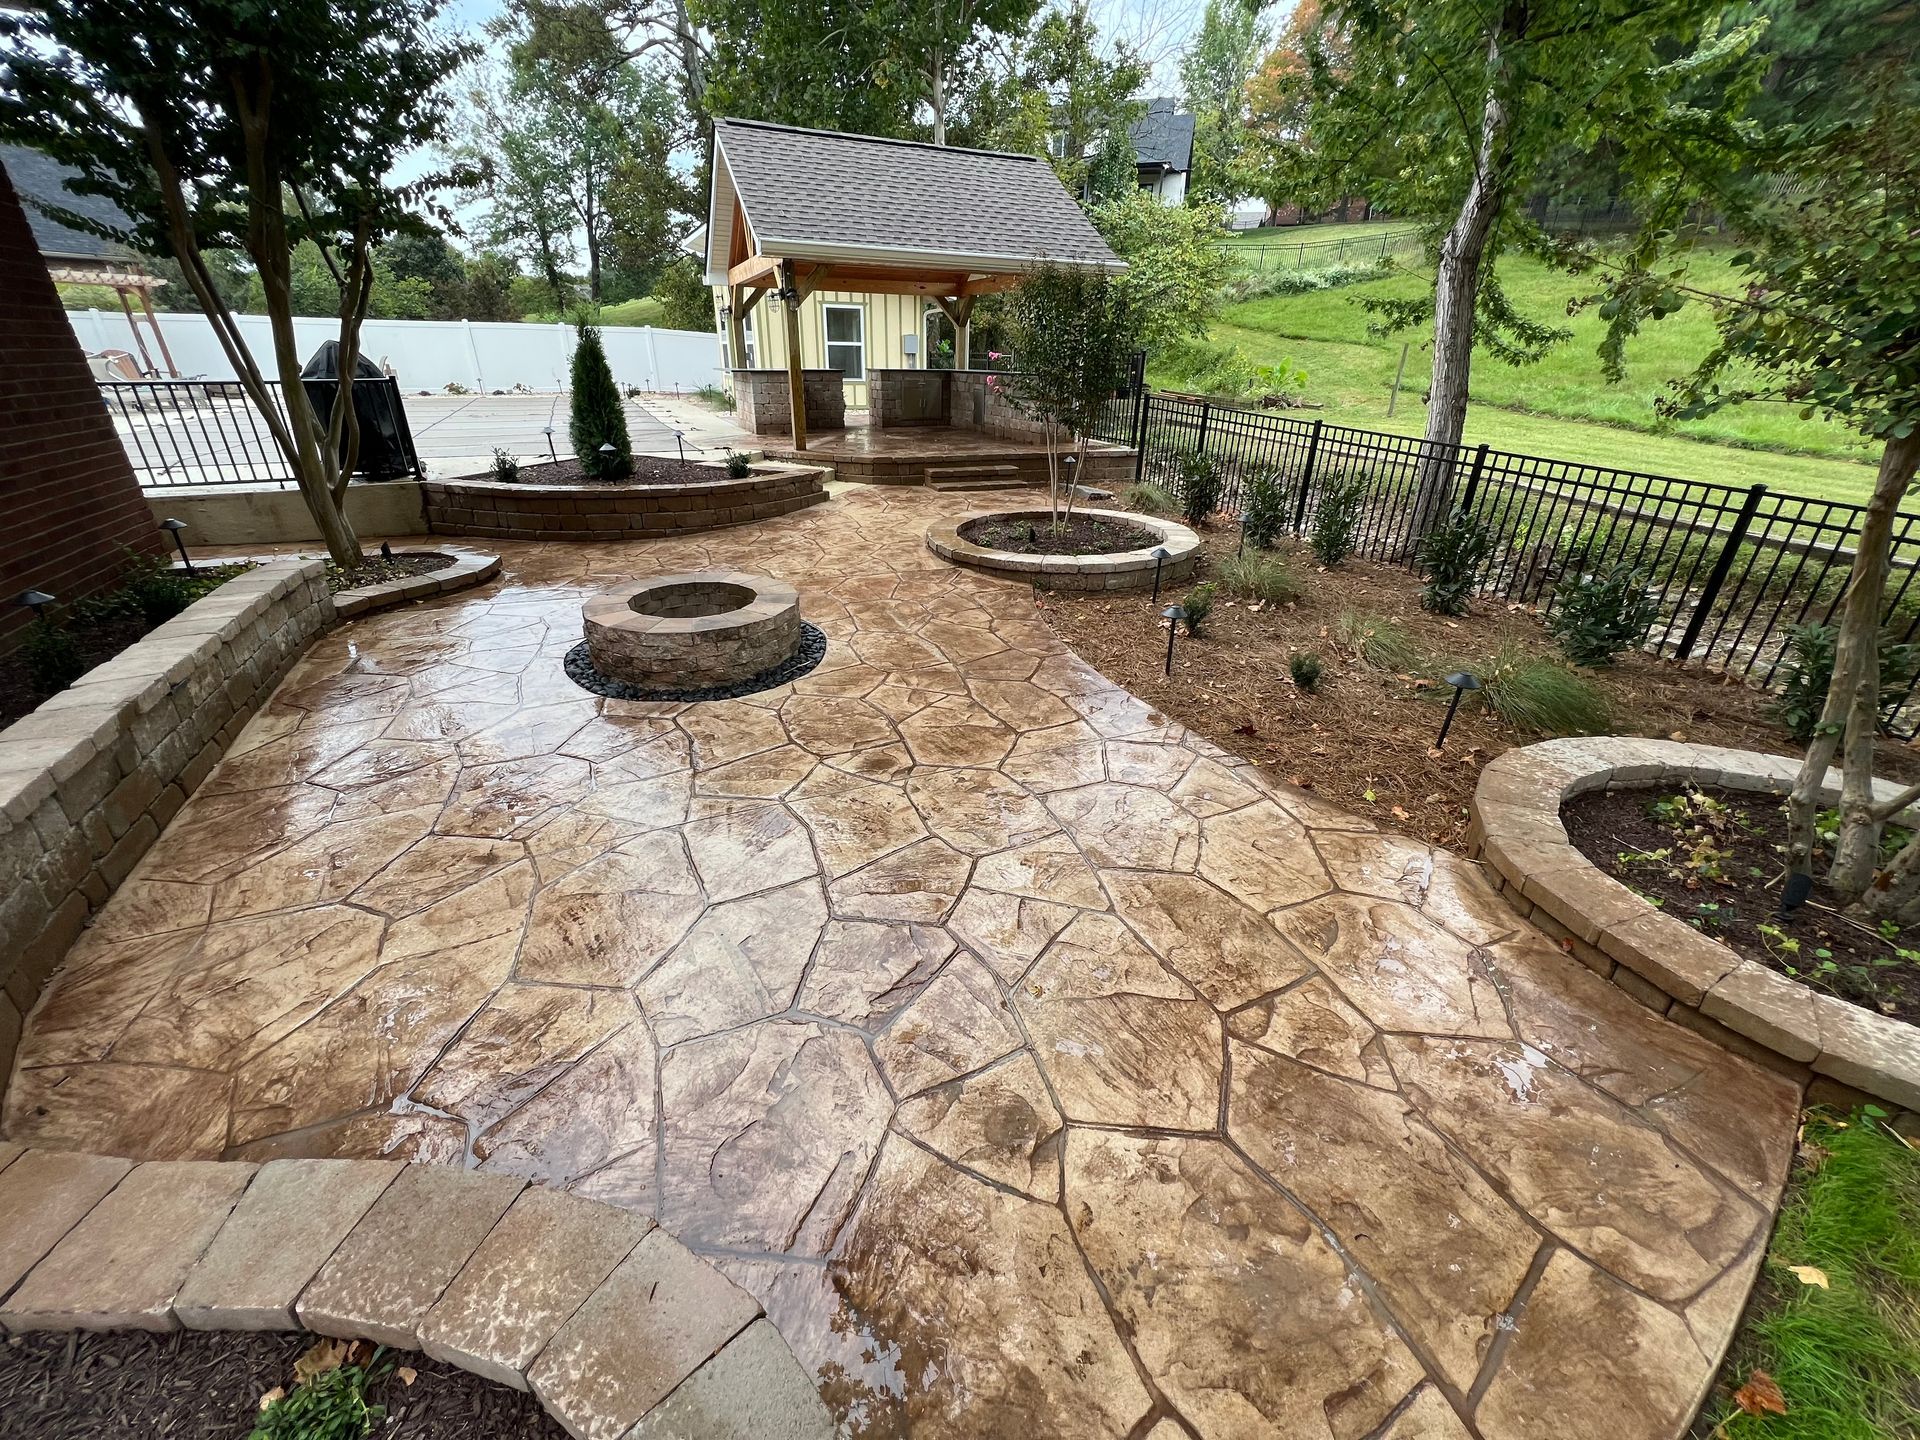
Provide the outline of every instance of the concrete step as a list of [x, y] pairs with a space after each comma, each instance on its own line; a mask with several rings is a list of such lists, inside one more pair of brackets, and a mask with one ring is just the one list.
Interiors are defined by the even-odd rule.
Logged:
[[926, 481], [931, 488], [944, 491], [966, 491], [1019, 489], [1042, 483], [1041, 479], [1022, 473], [1022, 466], [1010, 463], [961, 466], [927, 466]]

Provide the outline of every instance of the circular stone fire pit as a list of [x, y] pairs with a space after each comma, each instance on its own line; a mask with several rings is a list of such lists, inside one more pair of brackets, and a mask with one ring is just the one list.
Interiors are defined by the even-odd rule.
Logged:
[[628, 591], [598, 597], [583, 605], [586, 646], [595, 670], [608, 679], [642, 689], [695, 690], [732, 685], [774, 669], [793, 656], [803, 637], [795, 590], [782, 582], [741, 572], [714, 571], [658, 576]]

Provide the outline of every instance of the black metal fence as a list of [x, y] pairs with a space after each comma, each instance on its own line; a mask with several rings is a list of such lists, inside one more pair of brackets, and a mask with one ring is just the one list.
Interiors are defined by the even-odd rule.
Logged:
[[[142, 488], [202, 485], [294, 484], [291, 468], [261, 414], [237, 381], [102, 381], [101, 395]], [[387, 376], [356, 379], [356, 404], [363, 434], [357, 473], [381, 480], [420, 470], [397, 381]], [[285, 410], [279, 381], [267, 383], [284, 424]], [[337, 382], [315, 381], [308, 384], [331, 386]]]
[[[1481, 519], [1495, 538], [1495, 555], [1479, 587], [1484, 596], [1553, 611], [1562, 581], [1625, 561], [1638, 570], [1661, 615], [1647, 642], [1657, 654], [1705, 663], [1770, 685], [1783, 668], [1794, 626], [1836, 623], [1864, 508], [1848, 503], [1575, 463], [1472, 446], [1452, 446], [1173, 395], [1144, 393], [1134, 398], [1137, 477], [1181, 493], [1191, 457], [1206, 455], [1225, 479], [1224, 511], [1239, 513], [1250, 481], [1271, 474], [1284, 489], [1292, 533], [1305, 536], [1321, 503], [1338, 486], [1359, 492], [1359, 555], [1416, 570], [1417, 516], [1462, 510]], [[1890, 639], [1910, 643], [1920, 631], [1920, 515], [1903, 513], [1895, 521], [1891, 575], [1882, 610]], [[1904, 739], [1920, 733], [1919, 676], [1888, 710], [1889, 728]]]
[[1391, 254], [1418, 247], [1421, 233], [1413, 228], [1361, 237], [1341, 237], [1316, 240], [1291, 240], [1279, 238], [1252, 240], [1222, 239], [1222, 250], [1259, 274], [1276, 269], [1301, 269], [1380, 260]]

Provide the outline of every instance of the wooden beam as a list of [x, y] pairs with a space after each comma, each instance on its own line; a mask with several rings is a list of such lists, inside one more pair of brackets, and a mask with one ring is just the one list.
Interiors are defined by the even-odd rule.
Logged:
[[797, 452], [805, 452], [807, 436], [800, 325], [801, 299], [792, 263], [782, 261], [779, 272], [786, 298], [786, 339], [793, 449]]
[[745, 260], [731, 266], [726, 279], [729, 285], [747, 285], [778, 273], [784, 262], [776, 257], [754, 254]]
[[737, 285], [729, 285], [727, 290], [729, 315], [728, 322], [728, 348], [730, 367], [736, 370], [743, 369], [747, 366], [744, 329], [748, 307], [744, 300], [744, 287]]
[[179, 379], [179, 372], [168, 347], [165, 335], [151, 304], [150, 295], [150, 286], [137, 286], [135, 292], [138, 296], [150, 327], [153, 332], [170, 379]]

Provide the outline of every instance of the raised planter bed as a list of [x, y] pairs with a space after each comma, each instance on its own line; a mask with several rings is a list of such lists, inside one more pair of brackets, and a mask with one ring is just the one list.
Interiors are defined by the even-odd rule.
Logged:
[[[1661, 912], [1595, 865], [1570, 842], [1560, 811], [1566, 799], [1595, 789], [1672, 787], [1688, 783], [1783, 796], [1794, 782], [1800, 762], [1789, 757], [1678, 742], [1625, 738], [1553, 740], [1507, 752], [1484, 768], [1474, 797], [1469, 849], [1488, 864], [1498, 890], [1526, 917], [1559, 939], [1569, 952], [1648, 1006], [1806, 1082], [1817, 1076], [1903, 1109], [1920, 1111], [1920, 1028], [1857, 1006], [1740, 956], [1675, 916]], [[1828, 776], [1828, 799], [1837, 797], [1841, 778], [1836, 770]], [[1900, 788], [1877, 781], [1883, 801]]]
[[714, 479], [681, 484], [555, 486], [498, 482], [485, 479], [434, 480], [423, 484], [428, 526], [434, 533], [518, 540], [611, 540], [679, 535], [775, 517], [824, 501], [823, 470], [815, 466], [760, 462], [745, 479], [730, 478], [721, 466], [711, 467]]
[[[928, 548], [943, 559], [1006, 578], [1024, 580], [1044, 589], [1085, 591], [1126, 590], [1152, 587], [1158, 565], [1162, 587], [1189, 579], [1197, 567], [1200, 545], [1198, 534], [1182, 524], [1130, 512], [1080, 508], [1074, 514], [1134, 527], [1158, 536], [1156, 544], [1113, 553], [1081, 555], [1031, 554], [982, 546], [964, 537], [963, 531], [978, 521], [994, 519], [1050, 524], [1050, 510], [1031, 508], [986, 512], [932, 525], [925, 534]], [[1162, 563], [1152, 552], [1163, 547], [1168, 553]]]
[[[454, 592], [484, 583], [494, 577], [500, 569], [499, 555], [453, 546], [442, 545], [425, 548], [453, 557], [453, 565], [415, 575], [339, 591], [334, 597], [337, 612], [341, 619], [353, 618], [415, 600]], [[420, 553], [412, 548], [400, 554]]]

